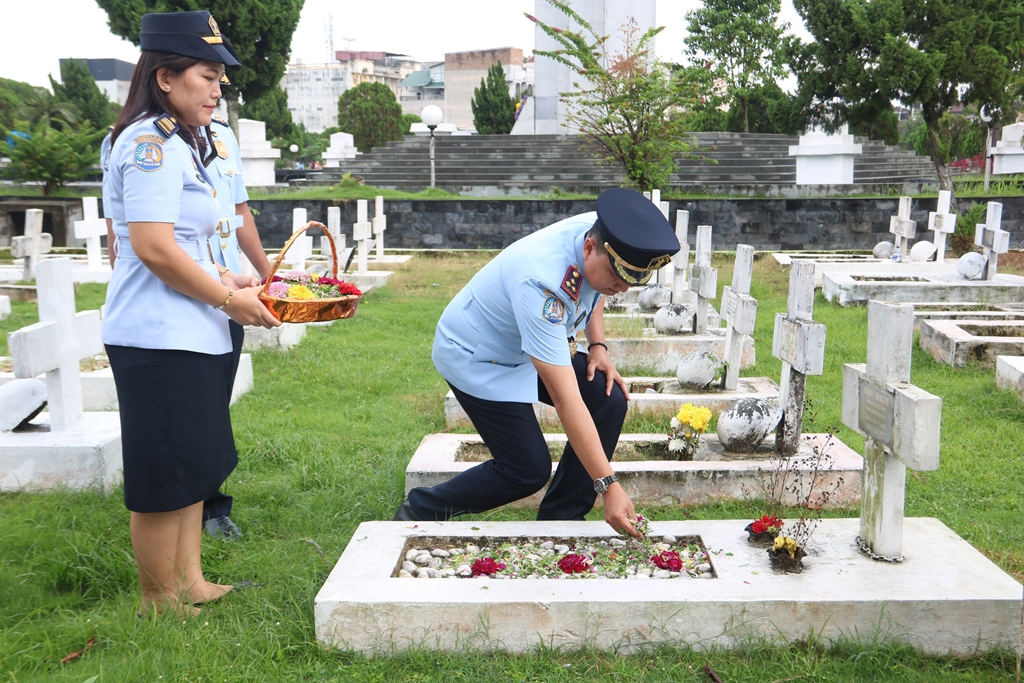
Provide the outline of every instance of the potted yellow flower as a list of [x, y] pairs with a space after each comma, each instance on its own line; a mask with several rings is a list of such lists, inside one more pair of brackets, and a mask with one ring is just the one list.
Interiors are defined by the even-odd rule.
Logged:
[[695, 406], [691, 403], [686, 403], [681, 406], [676, 416], [671, 419], [668, 448], [670, 454], [675, 454], [675, 460], [692, 460], [698, 449], [700, 435], [707, 431], [712, 415], [708, 408]]

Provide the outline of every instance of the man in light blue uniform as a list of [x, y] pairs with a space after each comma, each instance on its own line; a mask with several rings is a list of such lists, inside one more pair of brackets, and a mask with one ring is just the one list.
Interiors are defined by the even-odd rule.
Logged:
[[[460, 514], [481, 512], [531, 495], [547, 484], [551, 471], [551, 456], [531, 404], [539, 400], [554, 406], [569, 440], [538, 514], [538, 519], [583, 519], [601, 493], [606, 520], [617, 532], [638, 535], [631, 523], [635, 516], [631, 499], [617, 482], [610, 463], [626, 412], [628, 390], [604, 347], [603, 297], [646, 282], [680, 247], [669, 222], [651, 202], [632, 190], [612, 189], [599, 195], [596, 211], [565, 219], [512, 244], [476, 274], [446, 308], [436, 328], [432, 358], [494, 457], [436, 487], [413, 489], [396, 514], [395, 520], [443, 520]], [[577, 352], [575, 335], [581, 327], [586, 329], [588, 352]]]

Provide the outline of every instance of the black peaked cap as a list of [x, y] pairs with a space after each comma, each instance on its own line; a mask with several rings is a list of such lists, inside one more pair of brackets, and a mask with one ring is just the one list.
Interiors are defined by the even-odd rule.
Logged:
[[612, 188], [602, 192], [597, 199], [597, 215], [603, 237], [620, 257], [637, 271], [649, 270], [652, 263], [677, 253], [681, 247], [672, 227], [659, 208], [637, 191], [620, 188]]
[[228, 42], [227, 38], [221, 34], [216, 22], [210, 13], [204, 10], [163, 13], [149, 13], [142, 17], [140, 40], [140, 50], [170, 53], [222, 64], [229, 66], [240, 66], [237, 55]]

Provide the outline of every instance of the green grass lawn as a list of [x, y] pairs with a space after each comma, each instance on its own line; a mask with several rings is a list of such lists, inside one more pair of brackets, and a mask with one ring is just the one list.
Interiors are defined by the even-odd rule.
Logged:
[[[134, 682], [139, 681], [239, 682], [264, 681], [709, 681], [702, 668], [709, 663], [724, 681], [1011, 681], [1016, 655], [1005, 651], [967, 660], [923, 657], [876, 634], [859, 643], [812, 640], [782, 647], [758, 641], [733, 651], [662, 648], [641, 654], [546, 650], [534, 654], [414, 652], [378, 661], [323, 647], [315, 641], [312, 600], [361, 521], [389, 519], [402, 499], [405, 466], [424, 434], [444, 431], [443, 402], [446, 386], [429, 361], [435, 323], [448, 300], [493, 253], [424, 253], [397, 271], [387, 287], [368, 294], [355, 317], [328, 328], [312, 328], [302, 344], [289, 352], [254, 352], [255, 388], [231, 409], [241, 463], [225, 486], [236, 501], [233, 516], [246, 534], [237, 544], [204, 539], [204, 564], [210, 579], [227, 583], [251, 578], [266, 586], [229, 596], [196, 619], [137, 619], [138, 598], [125, 509], [118, 491], [108, 497], [93, 493], [3, 494], [0, 503], [0, 681]], [[915, 349], [912, 382], [944, 398], [940, 470], [913, 474], [907, 478], [907, 515], [938, 517], [1019, 581], [1024, 575], [1024, 407], [1015, 393], [996, 390], [992, 368], [950, 369]], [[812, 404], [805, 431], [832, 431], [857, 451], [863, 440], [840, 424], [842, 363], [866, 360], [866, 311], [829, 305], [818, 296], [814, 317], [829, 326], [825, 374], [806, 383]], [[743, 375], [779, 377], [780, 365], [770, 354], [774, 313], [784, 309], [789, 271], [762, 254], [756, 261], [753, 294], [759, 301], [756, 366]], [[652, 519], [735, 518], [740, 528], [758, 508], [752, 503], [641, 509]], [[0, 323], [4, 333], [37, 320], [33, 304], [15, 304], [15, 318]], [[103, 285], [82, 285], [78, 309], [95, 308], [102, 302]], [[731, 281], [732, 255], [716, 254], [720, 286]], [[668, 426], [639, 420], [627, 423], [626, 431], [666, 432]], [[478, 518], [531, 519], [529, 511], [499, 510]], [[60, 659], [93, 641], [92, 647], [65, 664]], [[856, 509], [833, 514], [856, 517]]]

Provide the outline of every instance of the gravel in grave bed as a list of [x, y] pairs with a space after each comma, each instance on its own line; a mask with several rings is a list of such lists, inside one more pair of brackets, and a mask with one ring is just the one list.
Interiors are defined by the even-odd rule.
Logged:
[[416, 537], [408, 540], [391, 576], [399, 578], [580, 579], [635, 579], [717, 578], [709, 554], [699, 536], [674, 537], [668, 535], [655, 538], [648, 536], [641, 540], [616, 537], [560, 539], [544, 538], [497, 538], [463, 539]]

